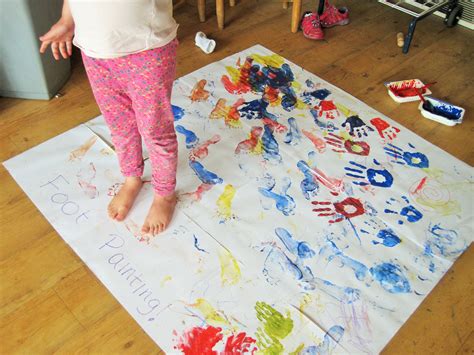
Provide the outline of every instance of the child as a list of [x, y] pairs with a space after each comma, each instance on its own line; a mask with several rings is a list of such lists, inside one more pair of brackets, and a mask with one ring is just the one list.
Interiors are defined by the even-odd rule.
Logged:
[[109, 127], [125, 182], [108, 207], [109, 216], [119, 222], [125, 219], [143, 183], [141, 177], [143, 173], [142, 138], [148, 149], [152, 168], [152, 183], [154, 190], [154, 199], [141, 231], [154, 235], [164, 230], [170, 222], [176, 205], [175, 191], [177, 162], [177, 144], [170, 99], [176, 64], [177, 39], [176, 34], [178, 26], [172, 16], [172, 0], [64, 0], [61, 19], [41, 38], [40, 52], [44, 53], [50, 44], [55, 60], [72, 56], [72, 43], [81, 49], [84, 64], [97, 103]]

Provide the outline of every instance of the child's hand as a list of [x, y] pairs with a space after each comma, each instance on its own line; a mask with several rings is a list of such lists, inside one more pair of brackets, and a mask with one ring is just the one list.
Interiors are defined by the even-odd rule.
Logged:
[[60, 58], [60, 53], [65, 60], [72, 55], [72, 40], [74, 33], [74, 22], [63, 20], [65, 19], [60, 19], [56, 24], [52, 26], [50, 30], [45, 34], [39, 38], [42, 43], [40, 48], [40, 52], [44, 53], [49, 45], [51, 45], [51, 49], [54, 57], [58, 61]]

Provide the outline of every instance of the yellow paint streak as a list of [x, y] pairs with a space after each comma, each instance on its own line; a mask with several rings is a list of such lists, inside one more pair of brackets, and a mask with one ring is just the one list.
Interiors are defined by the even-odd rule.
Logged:
[[339, 111], [344, 114], [344, 116], [348, 117], [356, 114], [355, 113], [355, 112], [351, 110], [342, 104], [338, 103], [335, 103], [336, 106]]
[[299, 355], [304, 348], [305, 347], [304, 343], [301, 343], [294, 351], [289, 354], [292, 355]]
[[302, 86], [301, 83], [297, 82], [298, 81], [293, 81], [291, 85], [293, 85], [291, 86], [297, 90], [300, 90]]
[[259, 155], [261, 155], [263, 152], [263, 144], [261, 139], [258, 139], [257, 144], [253, 150], [252, 149], [252, 154]]
[[226, 69], [229, 74], [231, 78], [231, 81], [235, 83], [239, 81], [240, 75], [240, 70], [236, 68], [230, 66], [226, 66]]
[[230, 219], [232, 216], [231, 204], [236, 192], [236, 189], [231, 184], [227, 184], [229, 185], [226, 185], [223, 192], [220, 196], [217, 201], [218, 212], [220, 216], [226, 219]]
[[160, 284], [162, 288], [163, 287], [165, 283], [172, 280], [172, 278], [169, 274], [168, 276], [165, 276], [161, 282]]
[[281, 67], [284, 63], [284, 58], [278, 55], [279, 54], [274, 54], [266, 56], [263, 56], [258, 54], [254, 54], [250, 56], [255, 62], [277, 68]]
[[299, 99], [297, 99], [296, 106], [297, 109], [302, 109], [300, 110], [307, 109], [308, 107], [308, 105], [301, 100]]
[[222, 249], [224, 250], [219, 252], [219, 258], [221, 269], [221, 281], [223, 286], [228, 285], [235, 285], [239, 282], [241, 277], [241, 273], [240, 268], [236, 259], [227, 249]]
[[213, 326], [226, 325], [230, 325], [229, 323], [221, 313], [217, 310], [206, 300], [202, 298], [198, 298], [195, 303], [190, 306], [198, 310], [202, 315], [205, 319], [207, 323]]

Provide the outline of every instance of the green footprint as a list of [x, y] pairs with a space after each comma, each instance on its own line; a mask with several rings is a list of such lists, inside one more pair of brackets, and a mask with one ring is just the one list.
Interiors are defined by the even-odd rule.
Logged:
[[257, 318], [261, 323], [260, 327], [257, 330], [256, 336], [257, 338], [257, 344], [259, 348], [264, 354], [273, 355], [282, 354], [284, 350], [283, 346], [280, 341], [289, 335], [293, 328], [293, 322], [288, 313], [286, 318], [280, 313], [269, 305], [264, 302], [257, 302], [255, 308], [257, 314]]

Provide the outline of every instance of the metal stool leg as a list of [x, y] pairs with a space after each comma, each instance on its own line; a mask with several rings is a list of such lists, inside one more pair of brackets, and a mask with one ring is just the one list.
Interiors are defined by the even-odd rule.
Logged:
[[410, 23], [409, 25], [408, 32], [405, 38], [403, 49], [403, 53], [405, 54], [408, 53], [412, 39], [413, 39], [414, 32], [416, 27], [417, 19], [413, 19]]

